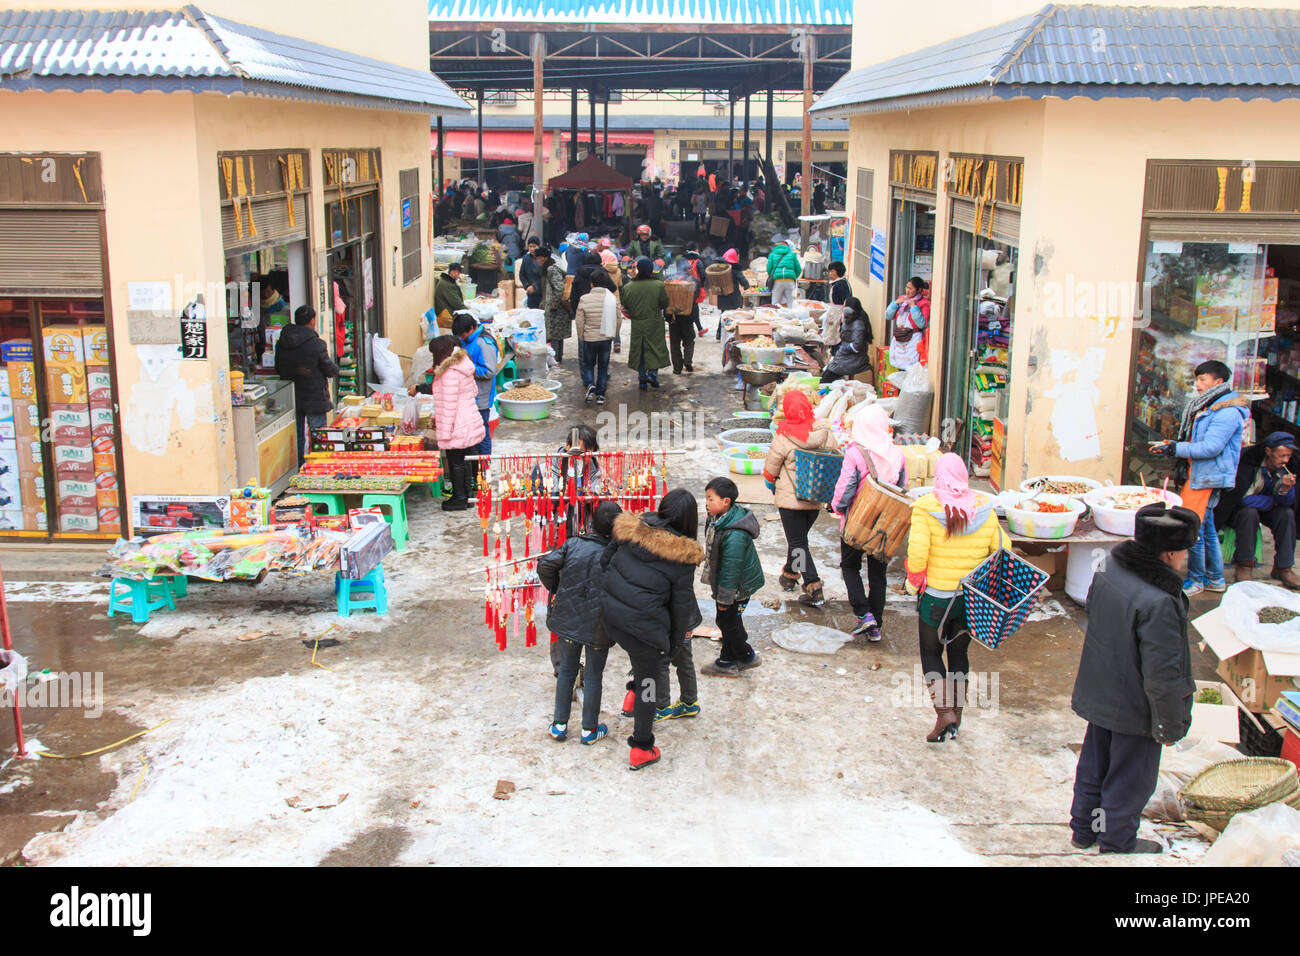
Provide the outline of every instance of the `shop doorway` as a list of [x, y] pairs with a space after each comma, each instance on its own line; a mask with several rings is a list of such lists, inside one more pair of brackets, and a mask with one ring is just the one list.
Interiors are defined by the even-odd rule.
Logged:
[[897, 199], [893, 199], [893, 242], [891, 267], [890, 300], [895, 299], [902, 294], [909, 278], [916, 276], [928, 282], [932, 281], [934, 250], [936, 209], [933, 204]]
[[370, 191], [363, 194], [328, 203], [326, 211], [328, 233], [327, 272], [332, 294], [328, 297], [332, 314], [331, 331], [340, 370], [338, 389], [340, 395], [366, 395], [366, 382], [374, 381], [369, 336], [383, 334], [381, 297], [382, 293], [381, 266], [378, 255], [377, 192]]
[[279, 335], [293, 320], [293, 313], [299, 306], [311, 304], [308, 292], [307, 245], [305, 239], [294, 242], [271, 244], [259, 249], [228, 256], [226, 262], [227, 316], [230, 369], [244, 372], [246, 376], [275, 376], [274, 355]]

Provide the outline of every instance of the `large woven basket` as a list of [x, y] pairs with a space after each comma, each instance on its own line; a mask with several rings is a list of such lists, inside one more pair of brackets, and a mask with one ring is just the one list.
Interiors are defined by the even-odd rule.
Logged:
[[1288, 761], [1271, 757], [1251, 757], [1238, 760], [1223, 761], [1211, 765], [1190, 781], [1180, 792], [1180, 796], [1196, 809], [1203, 811], [1238, 811], [1255, 809], [1287, 797], [1298, 787], [1296, 766]]
[[[1219, 831], [1223, 831], [1237, 813], [1250, 812], [1250, 809], [1228, 810], [1224, 811], [1203, 809], [1193, 806], [1188, 806], [1185, 818], [1203, 823]], [[1280, 800], [1290, 807], [1300, 809], [1300, 783], [1298, 783], [1295, 790]]]
[[909, 530], [913, 501], [896, 488], [878, 483], [868, 476], [848, 511], [842, 534], [845, 543], [880, 560], [888, 560], [903, 546]]
[[687, 315], [692, 312], [695, 304], [696, 290], [695, 283], [689, 280], [677, 279], [665, 281], [665, 286], [669, 302], [668, 310], [671, 314], [682, 315]]
[[843, 454], [829, 452], [817, 452], [798, 449], [795, 453], [795, 489], [796, 497], [801, 500], [826, 504], [832, 501], [835, 487], [838, 481], [843, 464]]
[[731, 295], [735, 289], [733, 271], [729, 263], [715, 263], [708, 266], [706, 270], [706, 276], [710, 289], [722, 295]]

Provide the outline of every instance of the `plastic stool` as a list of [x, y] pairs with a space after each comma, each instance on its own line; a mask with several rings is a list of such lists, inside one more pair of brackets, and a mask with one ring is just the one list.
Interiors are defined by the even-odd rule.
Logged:
[[408, 521], [404, 494], [376, 494], [363, 494], [361, 506], [363, 510], [373, 507], [388, 508], [383, 512], [386, 521], [390, 524], [395, 550], [400, 552], [406, 550], [409, 539]]
[[[1235, 557], [1236, 537], [1235, 529], [1228, 528], [1218, 532], [1224, 566], [1231, 566]], [[1257, 529], [1255, 553], [1255, 561], [1257, 565], [1263, 561], [1263, 527]]]
[[518, 377], [516, 365], [514, 361], [510, 361], [501, 369], [496, 378], [496, 384], [498, 391], [504, 390], [507, 383], [513, 381]]
[[178, 574], [163, 579], [170, 587], [173, 598], [179, 598], [187, 596], [187, 579], [184, 575]]
[[110, 590], [108, 616], [113, 617], [116, 612], [129, 610], [133, 621], [140, 624], [147, 623], [151, 611], [164, 608], [174, 609], [175, 605], [172, 588], [166, 579], [148, 581], [114, 577], [110, 583]]
[[337, 515], [345, 515], [346, 511], [342, 494], [323, 492], [302, 492], [303, 497], [314, 504], [326, 505], [329, 509], [328, 514]]
[[388, 614], [386, 587], [382, 565], [379, 565], [361, 579], [343, 579], [340, 572], [336, 572], [335, 586], [338, 616], [345, 618], [354, 610], [374, 609], [378, 614]]

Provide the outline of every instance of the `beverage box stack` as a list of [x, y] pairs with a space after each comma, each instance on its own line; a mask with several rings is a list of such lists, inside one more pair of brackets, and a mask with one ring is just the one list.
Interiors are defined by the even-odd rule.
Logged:
[[8, 471], [0, 476], [0, 498], [10, 499], [0, 510], [0, 524], [7, 530], [47, 531], [40, 419], [32, 341], [28, 340], [11, 340], [0, 345], [0, 361], [5, 362], [5, 374], [0, 375], [0, 387], [4, 393], [0, 401], [0, 462]]
[[74, 325], [49, 325], [42, 332], [55, 478], [58, 530], [67, 533], [121, 533], [121, 523], [115, 449], [115, 435], [106, 333], [102, 327], [82, 327]]

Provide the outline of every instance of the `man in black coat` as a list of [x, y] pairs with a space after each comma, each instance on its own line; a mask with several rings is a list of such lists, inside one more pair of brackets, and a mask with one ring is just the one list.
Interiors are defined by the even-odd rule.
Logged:
[[1269, 527], [1274, 539], [1274, 565], [1270, 577], [1292, 590], [1300, 590], [1300, 582], [1293, 570], [1297, 535], [1296, 518], [1297, 495], [1296, 488], [1295, 438], [1288, 432], [1276, 431], [1242, 452], [1233, 489], [1223, 493], [1214, 515], [1217, 528], [1234, 528], [1236, 540], [1233, 562], [1236, 567], [1236, 581], [1251, 580], [1254, 572], [1256, 539], [1261, 526]]
[[528, 309], [540, 309], [542, 299], [542, 270], [535, 257], [540, 244], [535, 236], [528, 239], [526, 253], [520, 258], [518, 275], [519, 281], [524, 289], [526, 298], [525, 304]]
[[1162, 744], [1170, 747], [1185, 736], [1190, 726], [1193, 684], [1188, 636], [1188, 600], [1181, 590], [1189, 549], [1200, 537], [1200, 520], [1192, 510], [1160, 504], [1147, 505], [1136, 513], [1135, 540], [1117, 545], [1105, 567], [1094, 576], [1087, 602], [1088, 625], [1072, 699], [1072, 710], [1088, 722], [1077, 767], [1071, 816], [1072, 844], [1082, 850], [1099, 843], [1101, 853], [1160, 853], [1161, 844], [1136, 838], [1141, 813], [1156, 787]]
[[339, 368], [330, 358], [326, 344], [315, 331], [316, 312], [311, 306], [303, 305], [294, 312], [294, 324], [285, 328], [277, 340], [275, 352], [275, 369], [279, 376], [294, 383], [298, 445], [298, 462], [301, 467], [310, 439], [309, 427], [325, 427], [333, 407], [327, 379], [339, 376]]

